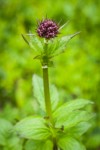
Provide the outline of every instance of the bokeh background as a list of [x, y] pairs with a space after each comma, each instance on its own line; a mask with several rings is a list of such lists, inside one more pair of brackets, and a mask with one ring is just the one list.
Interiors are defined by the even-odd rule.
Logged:
[[69, 43], [65, 53], [59, 56], [54, 59], [55, 65], [49, 72], [50, 78], [50, 82], [55, 84], [60, 91], [60, 98], [65, 101], [77, 98], [81, 98], [88, 99], [94, 101], [94, 105], [88, 109], [93, 112], [97, 114], [92, 124], [92, 128], [86, 133], [82, 139], [88, 150], [100, 150], [100, 91], [100, 40], [100, 31], [99, 33], [100, 25], [100, 12], [99, 14], [100, 5], [99, 0], [40, 0], [0, 0], [0, 118], [4, 118], [14, 124], [19, 120], [27, 116], [35, 113], [35, 109], [33, 105], [34, 98], [33, 97], [32, 76], [34, 73], [42, 76], [42, 71], [40, 63], [36, 60], [33, 60], [34, 54], [33, 50], [29, 48], [20, 35], [27, 33], [31, 30], [34, 34], [37, 23], [37, 20], [41, 19], [46, 17], [51, 18], [63, 25], [66, 21], [70, 20], [70, 22], [64, 30], [62, 31], [64, 35], [70, 34], [78, 31], [82, 31], [81, 34], [76, 37], [71, 41]]

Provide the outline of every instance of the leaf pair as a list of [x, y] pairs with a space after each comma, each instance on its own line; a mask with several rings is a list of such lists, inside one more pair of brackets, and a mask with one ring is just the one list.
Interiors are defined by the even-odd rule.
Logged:
[[[79, 142], [76, 139], [78, 138], [84, 133], [88, 130], [91, 125], [88, 122], [94, 115], [82, 109], [88, 105], [93, 104], [91, 101], [82, 99], [78, 99], [71, 101], [69, 101], [64, 104], [60, 106], [59, 105], [58, 91], [57, 90], [55, 86], [51, 85], [50, 86], [50, 90], [52, 109], [53, 115], [53, 119], [54, 125], [51, 125], [48, 120], [41, 117], [29, 117], [24, 119], [18, 123], [17, 124], [15, 127], [16, 132], [19, 133], [20, 136], [30, 140], [26, 143], [26, 149], [32, 145], [32, 149], [28, 149], [31, 150], [37, 150], [35, 149], [42, 150], [52, 150], [53, 148], [53, 140], [54, 136], [56, 138], [58, 147], [62, 149], [63, 150], [85, 150], [84, 146]], [[45, 112], [44, 92], [43, 87], [43, 82], [41, 78], [34, 74], [33, 79], [34, 95], [37, 100], [39, 104], [41, 109]]]
[[[21, 137], [23, 137], [29, 139], [34, 139], [28, 141], [25, 146], [25, 150], [45, 150], [53, 150], [53, 142], [49, 139], [51, 139], [50, 137], [52, 136], [50, 131], [49, 131], [45, 125], [45, 120], [41, 118], [33, 117], [29, 118], [28, 118], [21, 121], [15, 126], [15, 130], [19, 133], [20, 133]], [[79, 125], [72, 129], [71, 130], [70, 134], [64, 132], [64, 133], [58, 135], [57, 140], [57, 145], [63, 150], [85, 150], [85, 147], [79, 142], [74, 138], [74, 135], [78, 136], [78, 134], [81, 134], [87, 130], [89, 126], [88, 127], [86, 123], [80, 123]]]
[[22, 34], [22, 36], [25, 41], [34, 51], [35, 53], [36, 51], [36, 56], [34, 58], [42, 60], [45, 55], [48, 59], [49, 59], [55, 56], [61, 54], [59, 53], [63, 53], [66, 49], [68, 41], [69, 41], [78, 34], [81, 32], [76, 32], [76, 33], [62, 37], [57, 37], [53, 39], [46, 41], [46, 40], [41, 38], [34, 34], [28, 33], [30, 34]]

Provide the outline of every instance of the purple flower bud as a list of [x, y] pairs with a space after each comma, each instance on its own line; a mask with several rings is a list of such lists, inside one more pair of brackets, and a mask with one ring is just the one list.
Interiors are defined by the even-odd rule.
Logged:
[[41, 21], [38, 26], [37, 31], [38, 35], [41, 37], [48, 39], [56, 37], [59, 32], [58, 29], [59, 31], [59, 27], [54, 21], [47, 19], [42, 21]]

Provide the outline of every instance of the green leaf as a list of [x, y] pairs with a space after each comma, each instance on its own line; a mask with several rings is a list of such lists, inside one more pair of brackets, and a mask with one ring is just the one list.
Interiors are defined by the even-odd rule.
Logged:
[[88, 140], [84, 140], [86, 141], [86, 146], [90, 148], [91, 149], [97, 149], [95, 148], [100, 147], [100, 130], [96, 130], [98, 131], [92, 134], [90, 134], [90, 137], [89, 135]]
[[5, 145], [6, 143], [6, 139], [9, 138], [10, 134], [11, 136], [13, 126], [12, 125], [9, 121], [6, 120], [1, 118], [0, 121], [0, 145]]
[[25, 150], [52, 150], [53, 148], [53, 144], [50, 140], [44, 141], [40, 142], [42, 141], [36, 141], [31, 140], [27, 141], [25, 146]]
[[22, 140], [16, 136], [15, 137], [14, 135], [10, 137], [7, 141], [5, 148], [7, 148], [7, 150], [22, 150], [23, 149], [22, 146]]
[[31, 47], [37, 52], [41, 52], [39, 53], [43, 52], [44, 48], [43, 50], [43, 45], [40, 39], [40, 37], [39, 39], [36, 35], [32, 36], [30, 34], [30, 41]]
[[0, 145], [5, 145], [6, 141], [4, 136], [0, 134]]
[[86, 150], [84, 146], [75, 139], [71, 137], [62, 137], [64, 138], [60, 138], [58, 141], [58, 146], [63, 150]]
[[74, 127], [73, 127], [68, 130], [66, 130], [66, 134], [68, 135], [68, 134], [73, 136], [77, 138], [78, 137], [85, 133], [91, 126], [91, 124], [87, 122], [80, 122], [79, 124]]
[[59, 31], [63, 29], [67, 24], [68, 26], [69, 21], [66, 22], [66, 23], [62, 25], [59, 29]]
[[[40, 76], [34, 75], [33, 76], [33, 90], [34, 96], [37, 100], [40, 105], [41, 109], [45, 111], [45, 106], [44, 95], [43, 82], [42, 78], [38, 77]], [[54, 85], [50, 85], [50, 93], [51, 99], [52, 109], [53, 111], [57, 108], [59, 100], [58, 92], [55, 86]]]
[[80, 110], [82, 111], [76, 110], [78, 111], [73, 111], [72, 113], [64, 115], [63, 117], [62, 115], [62, 118], [58, 116], [58, 118], [55, 123], [56, 128], [57, 127], [61, 127], [63, 125], [65, 129], [67, 129], [77, 125], [77, 124], [81, 122], [85, 122], [92, 118], [92, 117], [95, 115], [87, 112], [88, 111], [84, 111]]
[[44, 119], [40, 117], [28, 117], [22, 120], [18, 123], [17, 124], [15, 127], [15, 131], [22, 137], [29, 139], [39, 140], [43, 140], [47, 139], [50, 135], [51, 133], [49, 131], [48, 126], [47, 128], [46, 123], [45, 119]]
[[40, 53], [40, 55], [43, 51], [43, 46], [42, 42], [39, 37], [38, 37], [34, 34], [28, 33], [30, 34], [24, 34], [26, 35], [22, 34], [22, 36], [23, 38], [26, 43], [36, 52]]
[[50, 40], [48, 43], [47, 52], [48, 50], [48, 55], [49, 57], [53, 57], [60, 54], [61, 53], [62, 53], [66, 50], [67, 44], [71, 39], [80, 33], [81, 32], [76, 32], [76, 33], [62, 37], [60, 39], [60, 37], [53, 39], [55, 40]]
[[[22, 34], [22, 36], [25, 42], [33, 49], [34, 49], [34, 51], [38, 53], [40, 57], [39, 58], [41, 59], [43, 55], [43, 54], [47, 56], [49, 58], [53, 57], [65, 51], [66, 49], [66, 48], [68, 41], [81, 32], [78, 32], [74, 34], [69, 35], [62, 37], [58, 37], [54, 39], [49, 40], [47, 43], [47, 45], [45, 41], [43, 41], [43, 39], [38, 37], [37, 35], [31, 33], [31, 32], [28, 34]], [[38, 55], [35, 57], [36, 58]]]
[[61, 106], [56, 110], [55, 111], [53, 114], [55, 121], [58, 117], [59, 115], [59, 118], [66, 117], [66, 115], [70, 114], [72, 111], [78, 110], [86, 106], [87, 105], [92, 104], [94, 103], [88, 100], [81, 99], [78, 99], [74, 100], [67, 102]]
[[24, 34], [21, 34], [25, 42], [29, 45], [30, 45], [30, 44], [27, 39], [26, 39]]
[[22, 141], [11, 131], [13, 131], [13, 127], [11, 123], [8, 121], [4, 119], [0, 119], [0, 147], [2, 145], [4, 149], [5, 150], [22, 150], [22, 142], [21, 144]]

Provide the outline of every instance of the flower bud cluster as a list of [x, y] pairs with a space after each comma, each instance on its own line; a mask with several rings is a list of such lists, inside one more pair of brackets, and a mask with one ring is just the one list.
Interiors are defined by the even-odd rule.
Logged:
[[58, 29], [59, 31], [59, 27], [54, 21], [47, 19], [45, 20], [40, 22], [38, 26], [37, 32], [39, 36], [45, 38], [46, 39], [50, 39], [56, 37], [59, 32]]

